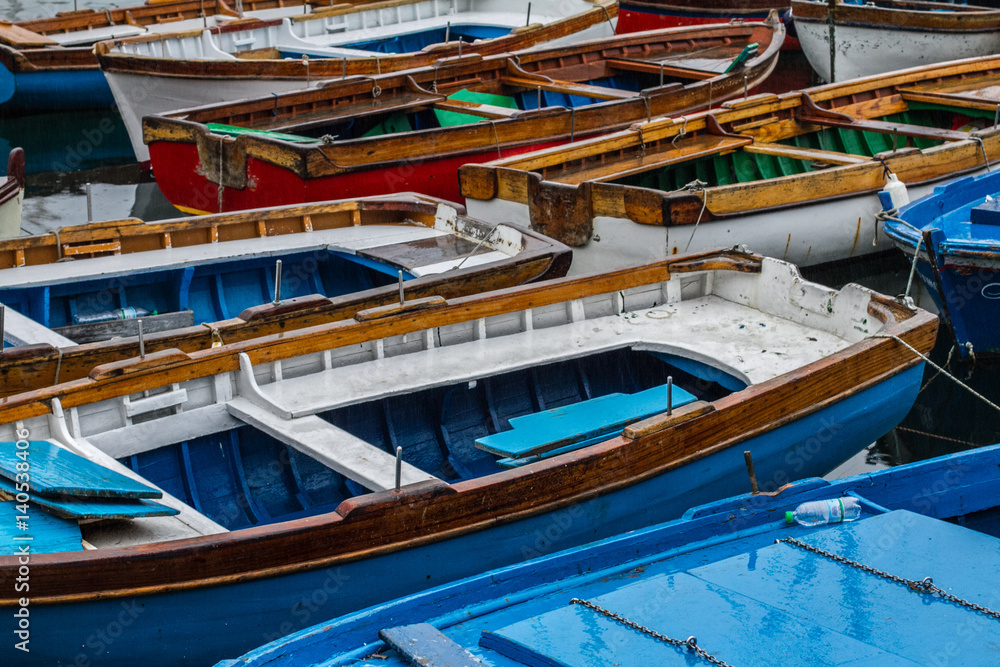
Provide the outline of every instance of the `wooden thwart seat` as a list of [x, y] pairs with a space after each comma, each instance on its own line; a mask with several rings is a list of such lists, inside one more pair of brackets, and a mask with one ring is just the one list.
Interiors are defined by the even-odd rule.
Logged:
[[548, 180], [569, 184], [578, 184], [588, 181], [606, 181], [620, 178], [633, 174], [665, 167], [674, 164], [717, 154], [734, 151], [753, 143], [753, 139], [749, 137], [741, 138], [705, 134], [685, 140], [675, 148], [669, 141], [656, 148], [649, 148], [644, 152], [629, 156], [620, 160], [585, 165], [557, 171], [553, 170], [544, 174]]
[[638, 92], [549, 79], [545, 77], [528, 77], [513, 75], [506, 75], [501, 78], [502, 84], [533, 89], [540, 88], [545, 91], [586, 97], [594, 99], [607, 100], [615, 100], [628, 99], [639, 96]]
[[704, 80], [718, 76], [718, 72], [700, 70], [682, 67], [676, 65], [631, 58], [610, 58], [605, 62], [611, 67], [615, 69], [647, 74], [659, 75], [661, 73], [666, 77], [696, 80]]
[[763, 154], [835, 165], [850, 165], [871, 162], [870, 158], [838, 152], [798, 147], [772, 143], [753, 143], [743, 148], [744, 152]]
[[[667, 393], [666, 384], [633, 394], [615, 393], [557, 408], [510, 419], [511, 430], [476, 439], [477, 447], [493, 454], [516, 459], [537, 455], [574, 444], [582, 445], [592, 438], [613, 435], [627, 425], [667, 410]], [[695, 401], [697, 397], [678, 387], [673, 387], [671, 405], [676, 408]]]
[[[270, 435], [350, 479], [373, 491], [389, 490], [395, 487], [395, 458], [386, 452], [316, 416], [306, 416], [288, 419], [254, 403], [246, 398], [236, 397], [228, 403], [227, 408], [233, 416]], [[405, 485], [438, 479], [403, 461], [400, 484]]]
[[411, 664], [418, 665], [438, 665], [452, 667], [483, 667], [483, 663], [432, 625], [425, 623], [384, 629], [379, 631], [379, 637]]
[[819, 107], [807, 93], [801, 93], [802, 105], [796, 114], [796, 119], [799, 123], [841, 128], [885, 134], [895, 134], [907, 137], [928, 139], [942, 141], [958, 141], [970, 139], [969, 134], [964, 132], [902, 123], [862, 119]]
[[932, 104], [974, 110], [994, 112], [1000, 105], [1000, 101], [968, 95], [927, 90], [914, 90], [900, 89], [900, 96], [905, 101]]
[[438, 110], [455, 112], [479, 116], [486, 118], [499, 119], [508, 118], [522, 112], [516, 108], [510, 108], [449, 98], [449, 99], [434, 103], [433, 107]]

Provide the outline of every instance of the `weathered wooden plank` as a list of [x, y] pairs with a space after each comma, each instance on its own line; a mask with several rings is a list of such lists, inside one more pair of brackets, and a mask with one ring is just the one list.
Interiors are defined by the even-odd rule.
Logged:
[[840, 165], [858, 164], [870, 162], [870, 158], [843, 153], [816, 149], [802, 148], [780, 144], [754, 143], [743, 148], [745, 152], [787, 157], [807, 161], [811, 161], [829, 164]]
[[[511, 430], [476, 439], [476, 447], [493, 454], [517, 459], [540, 454], [598, 436], [617, 432], [628, 424], [667, 410], [667, 390], [665, 385], [632, 394], [612, 394], [557, 408], [510, 419]], [[677, 408], [697, 400], [693, 395], [679, 387], [673, 387], [671, 405]]]
[[[52, 497], [33, 492], [30, 496], [31, 503], [44, 508], [59, 517], [77, 520], [97, 520], [130, 519], [172, 516], [179, 514], [178, 510], [164, 506], [154, 501], [140, 499], [118, 498], [106, 498], [63, 496]], [[11, 496], [15, 491], [15, 484], [5, 479], [0, 479], [0, 493]], [[42, 513], [36, 513], [29, 519], [29, 523]]]
[[[374, 491], [381, 491], [395, 488], [395, 458], [382, 450], [355, 436], [315, 416], [305, 416], [292, 419], [285, 419], [252, 403], [244, 398], [237, 397], [228, 403], [228, 409], [233, 416], [263, 431], [367, 488]], [[400, 484], [404, 485], [437, 480], [432, 476], [403, 461]]]
[[717, 72], [692, 69], [659, 63], [645, 60], [629, 58], [610, 58], [607, 62], [610, 67], [621, 70], [650, 74], [662, 74], [667, 77], [695, 80], [705, 80], [718, 76]]
[[[81, 551], [83, 547], [81, 543], [82, 535], [77, 521], [65, 519], [43, 511], [36, 511], [34, 505], [29, 505], [27, 513], [18, 511], [16, 501], [2, 501], [0, 505], [0, 556], [10, 556], [22, 553], [21, 549], [26, 546], [29, 553], [52, 553]], [[18, 520], [25, 522], [19, 525]]]
[[16, 481], [18, 472], [17, 464], [27, 462], [30, 470], [30, 481], [33, 494], [115, 498], [158, 498], [162, 496], [161, 492], [90, 461], [50, 442], [33, 440], [24, 448], [20, 448], [13, 442], [0, 443], [0, 477]]
[[532, 89], [540, 88], [547, 91], [604, 100], [614, 100], [627, 99], [638, 96], [637, 92], [563, 81], [555, 80], [545, 80], [505, 74], [502, 78], [503, 83], [510, 86], [517, 86]]
[[138, 336], [138, 321], [142, 321], [144, 335], [147, 334], [193, 326], [194, 322], [194, 313], [190, 309], [175, 313], [166, 313], [129, 319], [117, 319], [99, 322], [71, 325], [52, 329], [58, 334], [78, 344], [107, 340], [114, 337]]
[[379, 637], [412, 665], [433, 665], [437, 667], [482, 667], [483, 663], [432, 625], [425, 623], [412, 624], [379, 630]]
[[57, 42], [46, 36], [39, 34], [13, 23], [6, 21], [0, 21], [0, 41], [18, 48], [34, 48], [56, 46]]

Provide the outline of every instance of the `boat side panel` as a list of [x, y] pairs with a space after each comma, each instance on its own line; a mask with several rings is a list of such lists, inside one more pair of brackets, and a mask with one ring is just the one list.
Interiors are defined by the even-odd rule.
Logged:
[[[751, 450], [762, 489], [771, 490], [793, 479], [825, 473], [900, 421], [914, 401], [922, 376], [923, 365], [917, 365], [868, 389], [799, 420], [662, 475], [583, 503], [436, 543], [314, 571], [202, 589], [71, 604], [34, 606], [31, 618], [32, 653], [49, 664], [128, 665], [197, 665], [236, 655], [296, 630], [376, 603], [490, 569], [679, 517], [688, 507], [749, 490], [742, 451]], [[10, 642], [0, 648], [0, 660], [17, 660]], [[165, 647], [179, 644], [189, 648], [183, 658]]]
[[[1000, 51], [1000, 31], [947, 33], [928, 30], [894, 30], [883, 28], [838, 24], [834, 32], [836, 45], [834, 66], [836, 82], [958, 59], [990, 55]], [[830, 43], [829, 28], [826, 24], [796, 20], [795, 26], [803, 50], [810, 64], [823, 80], [830, 81]]]

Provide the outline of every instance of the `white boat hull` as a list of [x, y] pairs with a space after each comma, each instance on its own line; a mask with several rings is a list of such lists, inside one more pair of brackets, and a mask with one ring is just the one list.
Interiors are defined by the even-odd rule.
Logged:
[[18, 194], [6, 202], [0, 204], [0, 238], [12, 238], [20, 235], [21, 230], [24, 190], [21, 189]]
[[150, 159], [142, 134], [142, 118], [148, 116], [180, 109], [267, 95], [301, 89], [306, 85], [302, 79], [246, 79], [161, 77], [153, 75], [142, 75], [117, 72], [104, 72], [126, 128], [137, 159], [141, 163], [148, 163]]
[[[894, 245], [881, 232], [876, 236], [876, 215], [882, 208], [876, 193], [868, 193], [857, 196], [784, 209], [767, 211], [693, 225], [667, 227], [634, 223], [630, 220], [603, 216], [595, 216], [592, 240], [584, 246], [573, 248], [573, 261], [568, 275], [582, 275], [641, 265], [677, 254], [743, 245], [753, 252], [787, 261], [800, 266], [810, 266], [857, 257], [891, 249]], [[468, 198], [465, 206], [470, 216], [490, 222], [508, 221], [530, 226], [528, 205], [499, 199], [479, 200]], [[911, 200], [930, 194], [936, 183], [908, 186]]]
[[1000, 32], [934, 32], [919, 30], [903, 30], [836, 24], [834, 31], [835, 50], [834, 61], [834, 77], [832, 81], [830, 69], [830, 34], [828, 24], [795, 20], [795, 29], [803, 51], [812, 67], [822, 79], [828, 82], [842, 81], [963, 58], [991, 55], [1000, 52]]

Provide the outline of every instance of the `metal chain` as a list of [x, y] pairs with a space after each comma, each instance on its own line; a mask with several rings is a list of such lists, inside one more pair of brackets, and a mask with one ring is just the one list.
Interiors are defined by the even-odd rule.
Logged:
[[698, 645], [696, 639], [693, 635], [686, 640], [675, 639], [650, 629], [620, 615], [583, 599], [573, 598], [569, 604], [579, 604], [599, 613], [632, 629], [675, 647], [682, 648], [694, 653], [711, 664], [721, 667], [733, 667], [727, 663], [711, 655]]
[[926, 577], [920, 581], [908, 579], [879, 570], [875, 568], [824, 550], [794, 538], [789, 537], [775, 542], [789, 544], [832, 560], [906, 586], [914, 592], [933, 594], [954, 603], [1000, 620], [1000, 612], [992, 610], [949, 593], [935, 586], [931, 577]]

